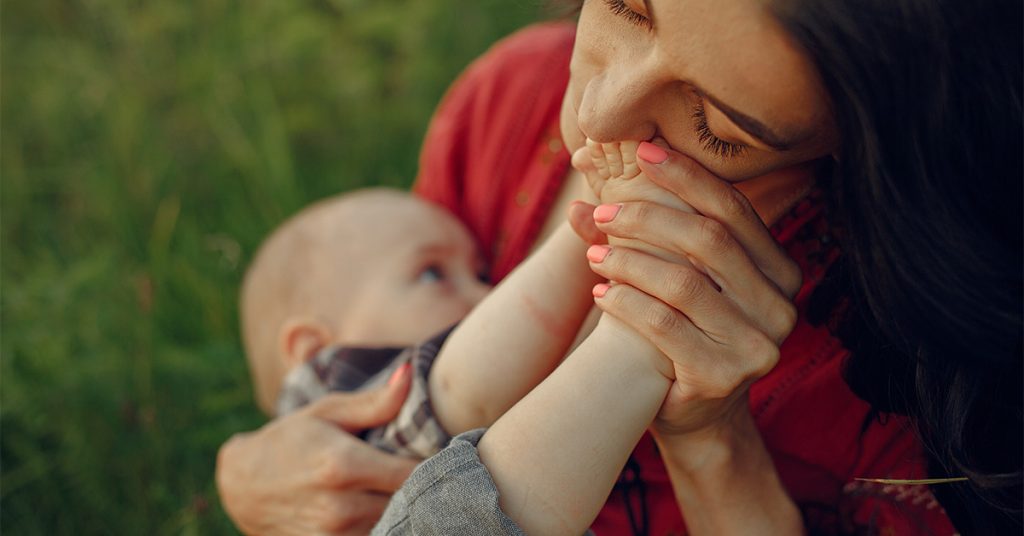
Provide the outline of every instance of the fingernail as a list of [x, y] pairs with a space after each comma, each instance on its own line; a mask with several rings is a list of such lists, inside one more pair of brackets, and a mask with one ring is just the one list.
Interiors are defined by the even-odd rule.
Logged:
[[622, 207], [622, 204], [615, 204], [613, 205], [600, 205], [594, 209], [593, 217], [596, 222], [603, 223], [612, 222]]
[[610, 247], [603, 245], [592, 245], [587, 251], [586, 256], [591, 262], [598, 263], [602, 262], [606, 257], [610, 251]]
[[599, 283], [593, 287], [592, 292], [593, 296], [597, 298], [605, 297], [604, 296], [610, 288], [610, 285], [603, 283]]
[[411, 363], [407, 362], [394, 371], [387, 382], [388, 386], [394, 386], [394, 385], [402, 382], [409, 373], [411, 369]]
[[655, 164], [662, 164], [668, 157], [668, 153], [660, 147], [649, 142], [641, 142], [637, 150], [637, 156], [646, 161]]

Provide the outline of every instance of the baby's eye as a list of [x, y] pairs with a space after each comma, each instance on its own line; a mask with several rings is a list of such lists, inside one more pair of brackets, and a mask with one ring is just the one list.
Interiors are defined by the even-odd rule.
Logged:
[[418, 274], [418, 282], [423, 283], [435, 283], [443, 281], [446, 279], [446, 275], [443, 269], [438, 265], [428, 265]]

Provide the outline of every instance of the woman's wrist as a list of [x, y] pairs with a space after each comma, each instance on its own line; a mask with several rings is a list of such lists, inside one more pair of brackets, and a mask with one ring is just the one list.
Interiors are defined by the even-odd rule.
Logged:
[[744, 406], [714, 425], [685, 433], [675, 434], [653, 426], [652, 432], [669, 472], [679, 505], [693, 534], [801, 534], [803, 530], [800, 512], [784, 488], [749, 410]]
[[[681, 476], [698, 479], [705, 474], [716, 474], [729, 469], [743, 462], [749, 463], [749, 456], [744, 454], [753, 444], [761, 445], [761, 439], [746, 408], [739, 411], [732, 411], [721, 420], [700, 429], [681, 432], [674, 430], [669, 426], [656, 424], [651, 426], [651, 432], [668, 463], [672, 463], [679, 471]], [[742, 397], [740, 401], [745, 402], [747, 397]]]

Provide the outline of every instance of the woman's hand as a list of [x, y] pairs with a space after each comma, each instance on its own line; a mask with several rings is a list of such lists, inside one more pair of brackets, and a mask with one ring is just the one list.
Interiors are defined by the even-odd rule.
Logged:
[[[747, 199], [734, 186], [718, 178], [685, 155], [669, 150], [667, 159], [656, 164], [639, 159], [641, 171], [657, 184], [697, 210], [696, 215], [648, 202], [625, 202], [611, 220], [596, 221], [597, 230], [610, 236], [639, 240], [689, 259], [694, 266], [679, 265], [627, 248], [614, 248], [601, 262], [591, 264], [595, 272], [617, 283], [595, 301], [603, 311], [620, 319], [651, 341], [673, 361], [677, 378], [653, 427], [660, 435], [689, 433], [717, 424], [735, 423], [734, 412], [745, 409], [747, 387], [775, 367], [779, 354], [778, 347], [795, 325], [796, 311], [791, 301], [801, 283], [800, 269], [779, 247]], [[574, 212], [569, 218], [584, 237], [594, 237]]]
[[381, 452], [352, 435], [356, 431], [381, 425], [394, 418], [408, 393], [410, 375], [406, 373], [383, 388], [368, 392], [331, 394], [294, 413], [272, 421], [255, 432], [236, 434], [223, 445], [217, 459], [216, 479], [222, 503], [235, 524], [246, 534], [365, 534], [371, 529], [383, 512], [393, 491], [400, 487], [418, 461]]
[[588, 229], [579, 214], [584, 208], [574, 205], [570, 219], [582, 237], [606, 236], [637, 240], [687, 259], [692, 265], [674, 263], [625, 247], [612, 247], [600, 262], [591, 262], [592, 270], [615, 283], [595, 299], [599, 308], [635, 329], [672, 361], [676, 377], [653, 424], [653, 434], [659, 445], [679, 505], [693, 534], [803, 534], [801, 514], [784, 489], [747, 406], [748, 385], [769, 372], [779, 360], [779, 346], [796, 324], [796, 311], [792, 301], [802, 282], [799, 268], [779, 247], [748, 200], [736, 188], [714, 176], [690, 158], [669, 149], [659, 162], [639, 161], [641, 170], [655, 183], [697, 210], [697, 215], [649, 202], [626, 202], [594, 212], [595, 229]]

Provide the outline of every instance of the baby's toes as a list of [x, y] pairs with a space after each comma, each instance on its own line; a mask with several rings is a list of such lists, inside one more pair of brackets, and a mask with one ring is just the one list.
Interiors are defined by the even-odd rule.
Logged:
[[611, 179], [616, 179], [622, 177], [623, 168], [622, 155], [619, 147], [619, 143], [616, 142], [612, 143], [605, 143], [601, 144], [604, 153], [604, 157], [607, 162], [609, 177]]
[[601, 179], [606, 180], [609, 178], [609, 169], [605, 154], [601, 144], [588, 138], [586, 144], [590, 156], [597, 173]]
[[606, 179], [602, 178], [591, 155], [589, 147], [582, 147], [573, 153], [571, 161], [571, 165], [583, 174], [589, 186], [596, 196], [600, 197]]
[[633, 141], [624, 141], [619, 144], [621, 155], [622, 169], [621, 178], [627, 180], [634, 178], [640, 174], [640, 169], [637, 163], [637, 159], [636, 152], [640, 142]]

